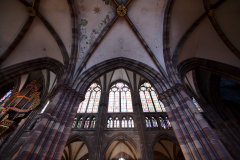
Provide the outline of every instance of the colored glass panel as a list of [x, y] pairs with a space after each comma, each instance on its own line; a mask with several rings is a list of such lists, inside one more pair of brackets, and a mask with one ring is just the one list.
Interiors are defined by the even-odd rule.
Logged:
[[114, 98], [114, 92], [110, 92], [109, 97], [109, 101], [108, 112], [113, 112]]
[[100, 90], [99, 92], [97, 92], [94, 105], [93, 109], [93, 113], [97, 113], [98, 112], [98, 108], [101, 94]]
[[87, 110], [87, 113], [92, 113], [92, 111], [94, 103], [96, 92], [92, 92], [89, 102]]
[[152, 127], [151, 126], [151, 123], [149, 119], [148, 118], [147, 116], [145, 119], [147, 129], [148, 128]]
[[145, 93], [145, 94], [147, 101], [150, 113], [151, 112], [155, 112], [155, 110], [153, 106], [152, 100], [150, 96], [150, 94], [147, 90]]
[[13, 90], [14, 89], [10, 90], [0, 99], [0, 103], [5, 101], [6, 100], [12, 95]]
[[159, 120], [161, 124], [161, 128], [162, 126], [165, 130], [166, 128], [166, 126], [164, 121], [162, 117], [159, 117]]
[[125, 119], [123, 119], [122, 122], [122, 128], [125, 128]]
[[121, 88], [123, 88], [124, 84], [122, 83], [118, 83], [117, 82], [116, 87]]
[[151, 95], [155, 106], [157, 112], [162, 112], [162, 110], [159, 103], [158, 99], [155, 93], [155, 91], [151, 91]]
[[152, 123], [153, 127], [156, 127], [154, 128], [158, 127], [158, 125], [156, 120], [153, 116], [152, 119]]
[[96, 118], [94, 117], [91, 122], [90, 128], [95, 128]]
[[115, 103], [114, 112], [119, 112], [119, 92], [115, 92]]
[[77, 118], [75, 118], [73, 124], [72, 123], [72, 128], [75, 128], [75, 126], [77, 122]]
[[140, 91], [140, 96], [142, 104], [143, 112], [149, 112], [146, 101], [145, 97], [144, 92]]
[[127, 112], [133, 112], [132, 104], [131, 93], [132, 92], [128, 91], [126, 92], [127, 104]]
[[126, 101], [126, 96], [125, 92], [121, 92], [121, 112], [126, 112], [127, 111], [126, 104], [127, 106]]
[[90, 119], [89, 116], [85, 122], [84, 128], [89, 128]]
[[81, 108], [80, 114], [81, 113], [85, 113], [87, 105], [88, 105], [88, 101], [90, 96], [90, 91], [87, 91], [86, 96], [85, 94], [85, 99]]
[[82, 101], [79, 105], [79, 107], [77, 113], [80, 113], [83, 102]]
[[150, 83], [144, 83], [144, 86], [147, 87], [151, 87]]
[[166, 112], [166, 110], [162, 102], [160, 100], [159, 102], [163, 112]]
[[83, 119], [81, 118], [80, 118], [77, 125], [77, 128], [81, 128]]
[[194, 97], [193, 99], [192, 99], [194, 104], [198, 110], [199, 112], [203, 112], [202, 108], [201, 108], [195, 99]]

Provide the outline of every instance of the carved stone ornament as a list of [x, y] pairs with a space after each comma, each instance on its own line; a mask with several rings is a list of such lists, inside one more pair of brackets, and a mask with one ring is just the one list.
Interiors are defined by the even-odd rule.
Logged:
[[31, 16], [36, 16], [36, 13], [34, 9], [32, 8], [34, 7], [27, 7], [27, 11], [30, 17]]
[[127, 8], [125, 6], [121, 5], [117, 8], [117, 14], [120, 16], [125, 16], [127, 12]]

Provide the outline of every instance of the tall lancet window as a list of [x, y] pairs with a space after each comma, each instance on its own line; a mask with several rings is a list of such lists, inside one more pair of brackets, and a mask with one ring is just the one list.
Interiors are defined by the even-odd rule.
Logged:
[[154, 88], [153, 87], [152, 88], [150, 83], [146, 82], [147, 83], [142, 84], [139, 90], [140, 97], [142, 105], [143, 111], [144, 112], [166, 112], [165, 108], [162, 102], [158, 100], [158, 98]]
[[113, 85], [110, 90], [109, 95], [108, 112], [133, 112], [132, 103], [131, 95], [131, 91], [127, 85], [123, 83], [117, 83]]
[[101, 88], [97, 83], [93, 83], [89, 88], [87, 91], [87, 93], [85, 95], [85, 99], [84, 101], [80, 103], [77, 113], [97, 113], [98, 111], [99, 104], [101, 93]]

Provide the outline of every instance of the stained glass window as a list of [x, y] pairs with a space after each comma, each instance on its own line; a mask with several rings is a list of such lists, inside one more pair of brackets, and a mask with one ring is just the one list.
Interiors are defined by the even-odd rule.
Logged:
[[75, 128], [75, 126], [77, 122], [77, 118], [75, 118], [73, 124], [72, 123], [72, 128]]
[[114, 121], [114, 128], [120, 128], [120, 123], [118, 117], [116, 117]]
[[95, 128], [96, 118], [94, 116], [91, 122], [90, 128]]
[[10, 90], [0, 99], [0, 103], [5, 101], [6, 100], [12, 95], [13, 89]]
[[131, 116], [130, 118], [129, 116], [129, 123], [128, 121], [129, 125], [129, 128], [134, 128], [134, 121]]
[[152, 118], [152, 123], [153, 127], [157, 128], [158, 126], [157, 120], [153, 117]]
[[193, 102], [196, 107], [197, 108], [199, 112], [203, 112], [202, 108], [200, 106], [195, 99], [195, 98], [192, 97]]
[[85, 121], [84, 129], [85, 129], [89, 128], [90, 120], [89, 116]]
[[41, 112], [42, 114], [44, 112], [48, 105], [50, 101], [47, 101], [46, 105], [44, 107]]
[[170, 122], [167, 116], [165, 119], [165, 123], [168, 129], [172, 127]]
[[107, 125], [107, 128], [113, 128], [113, 122], [112, 117], [109, 117]]
[[78, 129], [82, 127], [83, 120], [82, 116], [78, 121], [77, 127]]
[[123, 117], [122, 122], [122, 128], [127, 128], [127, 121], [125, 117]]
[[147, 117], [145, 117], [146, 126], [147, 128], [151, 128], [151, 122], [149, 118]]
[[96, 113], [98, 112], [98, 108], [101, 94], [101, 88], [97, 83], [93, 83], [88, 89], [86, 94], [85, 95], [85, 99], [84, 101], [80, 103], [77, 113]]
[[165, 130], [166, 128], [165, 122], [164, 119], [161, 117], [159, 117], [159, 120], [161, 124], [161, 128], [162, 126]]
[[158, 100], [158, 97], [156, 93], [154, 88], [153, 87], [152, 88], [150, 83], [146, 82], [147, 83], [142, 84], [139, 90], [139, 93], [142, 105], [143, 111], [144, 112], [166, 112], [165, 108], [162, 102]]
[[131, 93], [130, 89], [129, 88], [126, 84], [122, 83], [115, 83], [111, 88], [109, 92], [109, 99], [108, 108], [108, 112], [133, 112], [132, 104]]

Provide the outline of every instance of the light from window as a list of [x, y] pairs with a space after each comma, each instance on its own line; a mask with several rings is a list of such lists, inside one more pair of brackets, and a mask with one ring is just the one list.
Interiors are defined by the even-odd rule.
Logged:
[[115, 83], [111, 88], [109, 92], [109, 99], [108, 108], [108, 112], [133, 112], [132, 104], [131, 93], [130, 89], [129, 88], [126, 84], [122, 83]]
[[154, 128], [158, 127], [158, 125], [157, 121], [153, 116], [152, 119], [152, 123], [153, 127], [156, 127]]
[[84, 129], [85, 129], [89, 128], [90, 120], [89, 116], [85, 121]]
[[195, 99], [195, 98], [192, 97], [193, 102], [196, 107], [197, 108], [199, 112], [203, 112], [202, 108], [200, 106]]
[[87, 91], [87, 93], [85, 95], [85, 99], [84, 101], [80, 103], [77, 113], [86, 113], [84, 112], [91, 113], [97, 113], [98, 111], [99, 104], [101, 93], [101, 88], [97, 83], [93, 83], [89, 88]]
[[152, 88], [150, 83], [146, 82], [147, 83], [142, 84], [139, 90], [140, 97], [142, 105], [143, 111], [144, 112], [166, 112], [165, 108], [162, 102], [158, 100], [158, 98], [154, 88], [153, 87]]
[[151, 122], [148, 117], [145, 117], [146, 126], [147, 128], [151, 128]]
[[0, 99], [0, 103], [5, 101], [6, 100], [12, 95], [13, 89], [10, 90]]
[[46, 105], [44, 107], [41, 112], [42, 114], [44, 112], [48, 105], [50, 101], [47, 101]]
[[113, 128], [113, 122], [112, 117], [109, 117], [108, 121], [107, 128]]
[[129, 128], [134, 128], [134, 121], [131, 116], [130, 118], [129, 116], [129, 123], [128, 121], [129, 125]]
[[82, 126], [83, 120], [82, 116], [78, 121], [77, 127], [79, 130]]
[[75, 128], [75, 126], [77, 122], [77, 118], [75, 118], [73, 124], [72, 123], [72, 128]]
[[127, 128], [127, 121], [125, 117], [123, 117], [122, 122], [122, 128]]
[[96, 118], [94, 116], [91, 122], [90, 128], [93, 128], [91, 129], [95, 128], [96, 120]]

